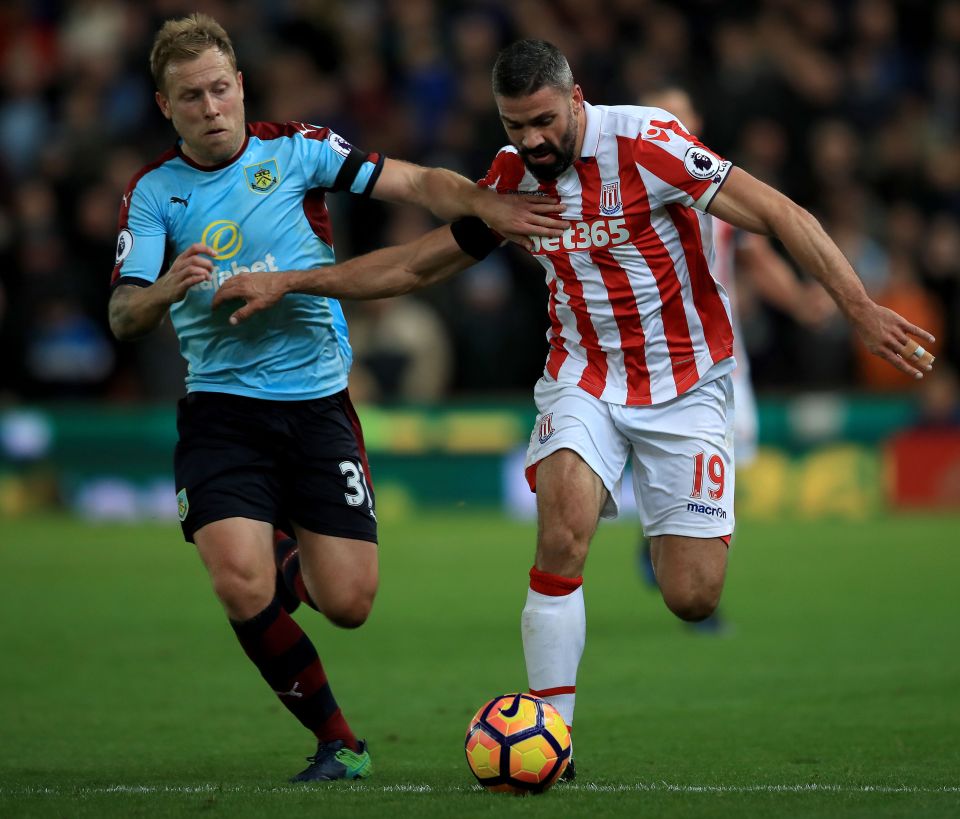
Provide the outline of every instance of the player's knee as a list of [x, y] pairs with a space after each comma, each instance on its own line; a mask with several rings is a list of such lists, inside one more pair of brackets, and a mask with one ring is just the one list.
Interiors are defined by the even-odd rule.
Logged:
[[589, 550], [589, 532], [581, 530], [562, 518], [550, 523], [542, 523], [538, 546], [538, 564], [546, 571], [560, 574], [581, 573]]
[[354, 629], [363, 625], [369, 617], [374, 601], [374, 592], [358, 591], [351, 594], [338, 596], [338, 599], [330, 600], [323, 608], [323, 613], [334, 625], [347, 629]]
[[231, 619], [239, 621], [248, 620], [263, 611], [272, 601], [275, 591], [275, 584], [267, 581], [248, 568], [237, 564], [227, 564], [219, 567], [211, 578], [214, 592]]
[[679, 590], [663, 590], [663, 598], [669, 609], [680, 619], [690, 622], [698, 622], [706, 619], [713, 614], [719, 604], [721, 589], [718, 587], [703, 586]]

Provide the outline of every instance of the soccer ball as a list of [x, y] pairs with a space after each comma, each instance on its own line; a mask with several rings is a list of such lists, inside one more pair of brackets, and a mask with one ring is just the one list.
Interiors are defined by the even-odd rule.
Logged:
[[484, 704], [470, 721], [465, 740], [465, 749], [468, 765], [480, 784], [490, 790], [519, 794], [542, 793], [558, 780], [568, 765], [571, 753], [571, 737], [563, 719], [554, 707], [547, 702], [530, 694], [514, 693], [499, 696]]

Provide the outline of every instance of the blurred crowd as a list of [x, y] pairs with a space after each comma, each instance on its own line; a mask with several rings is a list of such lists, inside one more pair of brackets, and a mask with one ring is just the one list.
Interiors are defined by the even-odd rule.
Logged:
[[[365, 149], [481, 178], [504, 139], [490, 90], [489, 73], [498, 48], [518, 37], [550, 39], [565, 52], [589, 102], [625, 105], [667, 84], [687, 88], [703, 115], [705, 143], [814, 211], [854, 265], [872, 296], [934, 332], [941, 366], [960, 361], [960, 0], [760, 0], [738, 3], [704, 0], [280, 0], [248, 2], [77, 0], [6, 0], [0, 8], [0, 329], [0, 395], [13, 400], [72, 398], [155, 400], [180, 396], [184, 371], [169, 326], [137, 344], [118, 346], [107, 331], [106, 312], [121, 193], [137, 169], [173, 144], [174, 134], [155, 106], [147, 61], [153, 34], [163, 19], [200, 9], [215, 16], [231, 33], [245, 81], [248, 120], [302, 120], [326, 125]], [[547, 323], [542, 272], [522, 253], [511, 247], [432, 291], [382, 302], [346, 305], [357, 362], [352, 388], [360, 401], [420, 401], [456, 395], [490, 396], [529, 390], [542, 368]], [[759, 389], [850, 388], [885, 391], [912, 389], [906, 378], [867, 359], [839, 315], [814, 328], [798, 326], [759, 300], [744, 281], [737, 299]], [[433, 226], [426, 214], [341, 195], [328, 197], [340, 258], [415, 236]]]

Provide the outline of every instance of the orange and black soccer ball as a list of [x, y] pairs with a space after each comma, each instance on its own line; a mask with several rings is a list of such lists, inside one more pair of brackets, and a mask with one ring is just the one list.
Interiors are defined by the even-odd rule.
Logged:
[[558, 780], [568, 765], [571, 754], [571, 737], [562, 717], [548, 702], [529, 694], [513, 693], [496, 697], [482, 706], [470, 722], [465, 739], [465, 749], [468, 765], [480, 784], [489, 790], [525, 794], [543, 793]]

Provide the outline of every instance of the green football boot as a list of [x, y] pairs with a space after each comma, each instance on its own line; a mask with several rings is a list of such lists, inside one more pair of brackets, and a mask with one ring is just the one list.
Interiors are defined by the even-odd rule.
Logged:
[[365, 778], [371, 775], [373, 771], [372, 761], [367, 749], [367, 743], [363, 740], [359, 741], [360, 747], [358, 751], [354, 751], [344, 745], [342, 740], [318, 744], [317, 754], [306, 759], [312, 764], [289, 780], [294, 782], [329, 781], [342, 779], [351, 780]]

